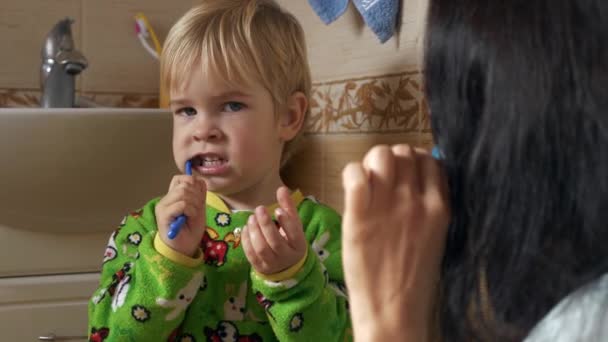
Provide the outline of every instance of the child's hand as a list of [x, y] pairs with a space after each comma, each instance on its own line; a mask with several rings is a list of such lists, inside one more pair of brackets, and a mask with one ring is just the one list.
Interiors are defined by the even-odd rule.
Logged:
[[274, 211], [280, 227], [275, 224], [265, 208], [261, 206], [255, 209], [242, 233], [243, 248], [250, 263], [258, 273], [269, 275], [283, 271], [296, 264], [305, 256], [307, 245], [302, 226], [297, 210], [290, 196], [289, 190], [285, 187], [277, 189], [277, 196], [279, 207]]
[[351, 163], [343, 170], [343, 183], [345, 191], [345, 205], [342, 242], [344, 271], [349, 294], [354, 331], [357, 340], [400, 340], [425, 341], [429, 326], [432, 322], [433, 306], [438, 295], [437, 288], [440, 275], [440, 268], [449, 218], [448, 198], [446, 182], [439, 163], [426, 152], [406, 145], [378, 146], [369, 151], [362, 163]]
[[[183, 175], [178, 175], [173, 177], [168, 192], [157, 204], [155, 210], [156, 219], [160, 237], [166, 245], [179, 252], [190, 257], [194, 256], [200, 244], [203, 235], [205, 231], [206, 221], [206, 214], [205, 210], [206, 198], [206, 184], [202, 177]], [[177, 236], [172, 240], [167, 237], [170, 223], [181, 214], [185, 214], [187, 219]]]

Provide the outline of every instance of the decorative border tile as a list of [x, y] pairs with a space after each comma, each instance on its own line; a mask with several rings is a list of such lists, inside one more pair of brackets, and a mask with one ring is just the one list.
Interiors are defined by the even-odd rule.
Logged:
[[159, 98], [158, 94], [119, 94], [97, 93], [83, 93], [82, 96], [87, 99], [95, 103], [106, 107], [139, 108], [159, 108]]
[[[428, 113], [428, 107], [424, 98], [421, 83], [421, 73], [417, 70], [382, 76], [374, 76], [317, 83], [313, 84], [311, 103], [311, 112], [305, 127], [305, 133], [310, 134], [384, 133], [430, 132], [430, 121]], [[146, 108], [157, 108], [159, 101], [157, 94], [81, 93], [83, 97], [99, 105], [109, 107]], [[0, 107], [35, 107], [39, 106], [40, 90], [0, 89]]]
[[[91, 101], [96, 105], [106, 107], [148, 108], [158, 108], [159, 99], [157, 94], [119, 94], [97, 93], [78, 93], [85, 99]], [[0, 89], [0, 108], [5, 107], [39, 107], [40, 101], [40, 91], [36, 90], [18, 89]]]
[[403, 73], [343, 80], [314, 84], [312, 93], [311, 106], [311, 114], [306, 127], [307, 133], [312, 134], [392, 132], [426, 132], [430, 130], [427, 107], [424, 102], [421, 84], [421, 75], [419, 71], [408, 71]]
[[40, 91], [33, 91], [17, 89], [0, 89], [0, 108], [13, 107], [38, 107], [40, 102]]

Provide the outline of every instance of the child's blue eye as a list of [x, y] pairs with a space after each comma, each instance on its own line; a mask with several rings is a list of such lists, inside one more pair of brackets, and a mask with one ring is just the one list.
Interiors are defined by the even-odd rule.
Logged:
[[236, 112], [241, 110], [245, 107], [244, 104], [237, 102], [229, 102], [224, 105], [224, 111], [227, 112]]
[[193, 116], [197, 114], [196, 109], [195, 109], [191, 107], [183, 107], [185, 108], [181, 108], [175, 112], [177, 113], [175, 114], [182, 114], [186, 116]]

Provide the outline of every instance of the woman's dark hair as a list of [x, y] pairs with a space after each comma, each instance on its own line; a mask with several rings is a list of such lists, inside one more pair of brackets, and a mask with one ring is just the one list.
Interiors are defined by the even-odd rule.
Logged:
[[449, 182], [452, 216], [442, 273], [441, 320], [443, 338], [447, 341], [469, 341], [473, 340], [520, 341], [548, 311], [572, 291], [608, 272], [608, 0], [522, 0], [500, 1], [474, 0], [430, 0], [425, 51], [425, 82], [435, 140], [442, 151]]

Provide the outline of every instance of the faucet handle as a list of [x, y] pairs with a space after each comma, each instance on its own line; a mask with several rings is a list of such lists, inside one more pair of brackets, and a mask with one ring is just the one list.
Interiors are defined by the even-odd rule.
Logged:
[[59, 52], [55, 58], [57, 63], [63, 66], [68, 74], [74, 75], [78, 74], [87, 68], [88, 64], [87, 60], [82, 53], [77, 50], [72, 50], [68, 51], [63, 51]]

